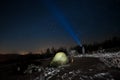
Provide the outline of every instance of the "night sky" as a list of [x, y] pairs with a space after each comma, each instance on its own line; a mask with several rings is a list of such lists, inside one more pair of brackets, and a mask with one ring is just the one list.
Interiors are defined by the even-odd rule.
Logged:
[[77, 37], [80, 41], [81, 44], [86, 43], [88, 43], [99, 42], [114, 36], [120, 36], [120, 0], [4, 0], [0, 2], [0, 52], [6, 51], [10, 52], [11, 51], [35, 51], [39, 50], [53, 47], [57, 48], [62, 47], [68, 47], [72, 46], [77, 45], [77, 44], [74, 39], [64, 27], [66, 27], [65, 26], [61, 24], [59, 19], [57, 19], [54, 15], [55, 12], [51, 10], [50, 9], [48, 4], [52, 5], [54, 5], [50, 3], [54, 3], [55, 7], [66, 20], [69, 24], [71, 29], [72, 29]]

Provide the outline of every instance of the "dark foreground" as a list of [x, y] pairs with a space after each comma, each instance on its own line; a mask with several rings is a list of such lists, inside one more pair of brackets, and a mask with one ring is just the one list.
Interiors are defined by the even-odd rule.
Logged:
[[[120, 70], [118, 69], [113, 68], [109, 68], [102, 62], [97, 58], [83, 57], [77, 58], [79, 57], [75, 58], [74, 59], [73, 63], [71, 63], [68, 65], [62, 67], [56, 68], [48, 67], [48, 65], [50, 61], [51, 60], [43, 60], [39, 62], [42, 64], [38, 65], [40, 64], [36, 65], [42, 70], [38, 71], [29, 73], [23, 73], [25, 69], [22, 71], [17, 71], [15, 70], [19, 67], [14, 63], [15, 64], [0, 65], [0, 80], [120, 80]], [[24, 67], [27, 64], [23, 64]]]

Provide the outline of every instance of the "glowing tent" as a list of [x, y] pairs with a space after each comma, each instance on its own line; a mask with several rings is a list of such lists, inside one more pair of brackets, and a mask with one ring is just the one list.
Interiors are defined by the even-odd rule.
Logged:
[[68, 59], [68, 58], [64, 52], [60, 52], [56, 53], [56, 54], [50, 64], [52, 66], [59, 66], [67, 64], [69, 60]]

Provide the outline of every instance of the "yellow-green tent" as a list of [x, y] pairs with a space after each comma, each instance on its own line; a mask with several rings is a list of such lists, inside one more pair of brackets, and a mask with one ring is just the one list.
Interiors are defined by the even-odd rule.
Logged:
[[52, 66], [59, 66], [67, 64], [69, 60], [68, 59], [67, 55], [63, 52], [60, 52], [56, 53], [56, 54], [50, 64]]

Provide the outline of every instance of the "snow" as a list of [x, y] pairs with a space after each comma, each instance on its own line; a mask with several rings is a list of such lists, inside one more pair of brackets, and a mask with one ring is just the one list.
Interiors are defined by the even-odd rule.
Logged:
[[94, 57], [98, 58], [103, 57], [111, 57], [115, 56], [120, 57], [120, 50], [119, 52], [113, 53], [100, 53], [88, 54], [83, 54], [75, 56], [73, 57]]
[[[41, 72], [43, 73], [41, 74], [40, 72], [40, 76], [38, 76], [33, 80], [52, 80], [53, 77], [56, 77], [56, 80], [75, 80], [76, 76], [78, 78], [76, 79], [83, 80], [98, 80], [96, 79], [103, 80], [114, 80], [113, 76], [108, 72], [100, 72], [93, 75], [86, 75], [85, 72], [81, 71], [80, 69], [74, 70], [74, 69], [69, 71], [62, 74], [60, 74], [60, 72], [65, 70], [65, 67], [69, 67], [70, 66], [69, 64], [67, 65], [61, 66], [57, 68], [50, 67], [46, 67], [44, 68], [40, 66], [33, 65], [29, 65], [27, 71], [26, 69], [25, 73], [30, 73], [30, 75], [33, 71], [33, 69], [34, 67], [36, 71]], [[90, 54], [86, 54], [74, 56], [75, 57], [89, 57], [100, 58], [98, 59], [106, 64], [104, 65], [107, 65], [109, 67], [113, 67], [120, 68], [120, 52], [116, 52], [118, 53], [106, 53], [102, 54], [104, 53]], [[94, 69], [90, 69], [88, 70], [92, 72], [93, 70]]]

